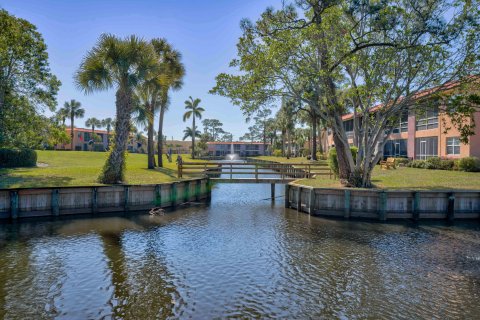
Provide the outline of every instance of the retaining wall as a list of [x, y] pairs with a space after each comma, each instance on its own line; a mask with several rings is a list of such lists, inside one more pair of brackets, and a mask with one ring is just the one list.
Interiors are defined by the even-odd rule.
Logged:
[[379, 190], [349, 189], [338, 189], [316, 188], [291, 183], [285, 186], [285, 207], [315, 215], [349, 218], [365, 218], [385, 221], [391, 219], [446, 219], [450, 220], [459, 219], [480, 219], [480, 191], [413, 191]]
[[153, 185], [127, 185], [84, 187], [38, 188], [6, 189], [0, 189], [0, 219], [48, 216], [54, 216], [91, 213], [135, 211], [136, 210], [145, 210], [155, 207], [170, 207], [184, 202], [209, 198], [211, 193], [211, 187], [207, 179], [196, 179], [170, 183]]

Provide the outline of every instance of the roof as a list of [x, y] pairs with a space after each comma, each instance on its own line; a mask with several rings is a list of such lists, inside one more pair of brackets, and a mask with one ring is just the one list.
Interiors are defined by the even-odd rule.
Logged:
[[[92, 132], [92, 130], [90, 127], [89, 129], [83, 128], [76, 128], [75, 126], [74, 131], [83, 132]], [[96, 130], [93, 131], [98, 134], [99, 133], [103, 134], [107, 134], [107, 131], [103, 130], [94, 129]], [[67, 132], [70, 132], [70, 128], [68, 126], [66, 129]], [[110, 134], [114, 133], [113, 132], [111, 129]]]
[[[413, 97], [413, 99], [417, 99], [425, 96], [432, 93], [437, 92], [448, 90], [456, 87], [460, 85], [460, 81], [451, 81], [439, 86], [423, 90], [416, 93]], [[369, 109], [370, 112], [374, 112], [384, 107], [384, 104], [379, 104]], [[353, 119], [354, 115], [355, 114], [351, 113], [342, 116], [342, 120], [348, 120]], [[478, 79], [478, 76], [470, 76], [469, 78], [474, 80], [474, 81], [471, 82], [479, 82], [474, 79]], [[358, 117], [362, 114], [357, 114]]]
[[[236, 145], [262, 145], [265, 143], [261, 142], [245, 142], [241, 141], [233, 142], [222, 142], [216, 141], [214, 142], [207, 142], [207, 144], [212, 145], [218, 145], [220, 144], [225, 145], [229, 145], [233, 144]], [[268, 142], [264, 144], [266, 144], [266, 145], [270, 145], [269, 144]]]

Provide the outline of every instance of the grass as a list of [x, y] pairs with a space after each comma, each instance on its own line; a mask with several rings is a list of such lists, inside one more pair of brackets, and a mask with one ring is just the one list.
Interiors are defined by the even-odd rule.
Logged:
[[[457, 171], [433, 170], [422, 169], [403, 167], [399, 167], [393, 170], [381, 170], [378, 165], [373, 171], [372, 182], [375, 187], [385, 189], [402, 189], [425, 190], [480, 190], [480, 173], [465, 172]], [[315, 179], [303, 179], [298, 182], [301, 184], [315, 187], [338, 188], [342, 187], [338, 180], [328, 179], [328, 177], [319, 177]]]
[[[99, 175], [107, 156], [107, 153], [99, 152], [77, 151], [37, 151], [39, 167], [29, 168], [0, 169], [0, 188], [43, 187], [70, 186], [82, 186], [103, 185], [96, 181]], [[147, 169], [147, 155], [143, 154], [136, 154], [132, 153], [127, 155], [126, 183], [133, 184], [154, 184], [182, 180], [177, 177], [176, 165], [175, 162], [176, 157], [174, 154], [172, 163], [168, 163], [165, 154], [163, 160], [165, 167], [152, 170]], [[190, 155], [182, 155], [183, 161], [192, 161]]]

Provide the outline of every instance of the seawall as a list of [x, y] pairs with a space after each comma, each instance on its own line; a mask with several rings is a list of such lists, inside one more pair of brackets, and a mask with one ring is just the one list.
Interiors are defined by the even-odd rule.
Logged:
[[174, 207], [179, 204], [189, 201], [197, 201], [211, 197], [211, 186], [209, 180], [203, 178], [162, 184], [150, 185], [124, 185], [42, 188], [0, 189], [0, 219], [12, 219], [47, 216], [58, 216], [78, 214], [147, 210], [154, 207]]
[[416, 191], [410, 190], [386, 190], [315, 188], [298, 184], [294, 182], [285, 186], [285, 207], [290, 208], [313, 215], [348, 218], [356, 218], [373, 219], [383, 221], [394, 219], [411, 219], [415, 220], [432, 219], [446, 219], [451, 221], [457, 219], [480, 219], [480, 191], [476, 190], [469, 191], [455, 190]]

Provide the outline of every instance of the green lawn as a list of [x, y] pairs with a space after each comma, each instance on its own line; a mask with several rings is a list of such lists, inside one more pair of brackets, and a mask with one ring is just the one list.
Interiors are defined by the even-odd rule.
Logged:
[[[402, 167], [392, 170], [381, 170], [378, 165], [374, 170], [372, 178], [372, 182], [377, 188], [394, 189], [438, 190], [454, 189], [461, 190], [480, 190], [480, 172], [475, 173], [455, 171], [433, 170], [421, 169]], [[315, 179], [304, 179], [299, 181], [300, 184], [317, 187], [341, 187], [338, 180], [329, 179], [328, 177], [320, 177]]]
[[[37, 187], [70, 186], [81, 186], [102, 185], [96, 181], [106, 159], [107, 153], [99, 152], [77, 151], [37, 151], [39, 167], [31, 168], [0, 169], [0, 188]], [[126, 183], [133, 184], [152, 184], [182, 180], [177, 178], [176, 165], [175, 163], [176, 155], [173, 155], [173, 162], [169, 163], [164, 155], [164, 162], [165, 168], [152, 170], [146, 169], [147, 163], [147, 156], [144, 154], [136, 154], [132, 153], [127, 155]], [[190, 155], [182, 155], [182, 158], [187, 161], [192, 161]]]

